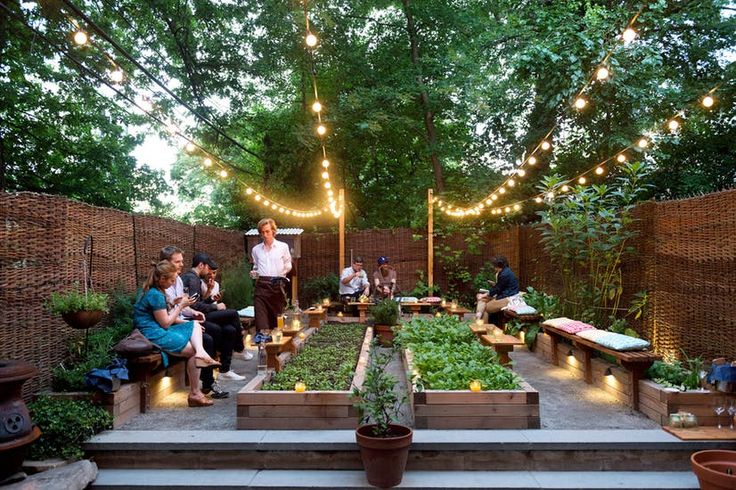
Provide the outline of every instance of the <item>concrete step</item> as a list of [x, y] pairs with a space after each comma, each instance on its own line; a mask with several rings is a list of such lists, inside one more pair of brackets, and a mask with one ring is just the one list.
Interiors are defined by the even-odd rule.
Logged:
[[[661, 430], [416, 430], [406, 469], [413, 471], [441, 470], [500, 471], [689, 471], [689, 455], [703, 449], [736, 449], [735, 441], [682, 441]], [[127, 431], [115, 430], [96, 435], [84, 446], [87, 456], [93, 458], [101, 469], [209, 469], [294, 470], [361, 470], [362, 466], [353, 430], [310, 431]]]
[[[584, 472], [506, 471], [497, 472], [485, 471], [407, 471], [399, 488], [444, 489], [593, 489], [597, 490], [622, 489], [678, 490], [699, 488], [696, 477], [691, 472]], [[296, 489], [303, 488], [326, 489], [354, 489], [373, 488], [368, 484], [363, 471], [313, 470], [135, 470], [102, 469], [90, 488], [100, 490], [177, 489], [218, 489], [239, 488], [262, 489]]]

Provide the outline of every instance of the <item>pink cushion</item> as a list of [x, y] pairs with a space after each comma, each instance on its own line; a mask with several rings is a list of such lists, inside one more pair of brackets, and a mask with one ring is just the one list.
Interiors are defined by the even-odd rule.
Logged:
[[553, 321], [546, 321], [545, 324], [553, 327], [570, 334], [576, 334], [579, 332], [590, 330], [596, 330], [593, 326], [579, 321], [566, 318], [561, 318], [557, 319], [553, 319]]

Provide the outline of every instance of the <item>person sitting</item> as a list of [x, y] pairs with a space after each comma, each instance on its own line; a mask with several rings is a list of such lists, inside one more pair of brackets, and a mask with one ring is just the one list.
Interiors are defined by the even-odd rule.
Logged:
[[351, 266], [344, 269], [341, 273], [339, 287], [339, 291], [342, 302], [357, 302], [361, 296], [369, 296], [370, 290], [370, 284], [367, 278], [367, 274], [363, 268], [363, 260], [360, 256], [356, 256]]
[[508, 305], [509, 297], [513, 296], [519, 293], [519, 287], [517, 278], [510, 268], [507, 259], [503, 256], [498, 256], [491, 259], [491, 262], [496, 272], [496, 282], [490, 281], [491, 288], [486, 292], [481, 292], [477, 294], [476, 319], [482, 319], [487, 323], [489, 314], [495, 314], [501, 311], [504, 307]]
[[[160, 347], [164, 366], [168, 366], [168, 354], [187, 358], [187, 371], [190, 380], [198, 380], [200, 376], [200, 368], [216, 367], [220, 364], [210, 357], [204, 349], [202, 338], [203, 328], [198, 321], [185, 321], [180, 318], [181, 312], [194, 302], [190, 297], [182, 297], [169, 312], [165, 294], [166, 289], [175, 283], [177, 275], [177, 266], [164, 259], [153, 266], [143, 287], [143, 293], [134, 306], [134, 324], [146, 338]], [[191, 382], [188, 398], [189, 407], [209, 406], [215, 403], [200, 390], [198, 382]]]
[[375, 294], [377, 299], [393, 298], [398, 289], [397, 284], [397, 274], [395, 269], [390, 266], [388, 257], [384, 256], [380, 256], [377, 260], [378, 269], [374, 272], [373, 277], [375, 289]]

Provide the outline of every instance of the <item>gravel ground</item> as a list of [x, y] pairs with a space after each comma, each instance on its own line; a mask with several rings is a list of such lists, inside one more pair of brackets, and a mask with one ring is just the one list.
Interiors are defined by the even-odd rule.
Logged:
[[[524, 348], [511, 354], [515, 364], [515, 371], [540, 392], [540, 404], [542, 428], [547, 429], [650, 429], [660, 427], [639, 412], [630, 409], [602, 390], [588, 385], [568, 371], [545, 362]], [[229, 398], [215, 401], [212, 407], [190, 408], [186, 406], [187, 391], [183, 391], [172, 394], [165, 400], [164, 405], [134, 418], [123, 426], [121, 430], [235, 430], [236, 406], [235, 395], [257, 372], [257, 359], [246, 361], [234, 357], [232, 369], [247, 378], [243, 381], [221, 381], [222, 387], [231, 393]], [[389, 366], [389, 371], [397, 377], [400, 389], [407, 390], [401, 361], [398, 355]], [[411, 423], [411, 414], [409, 407], [405, 405], [402, 416], [402, 423]]]

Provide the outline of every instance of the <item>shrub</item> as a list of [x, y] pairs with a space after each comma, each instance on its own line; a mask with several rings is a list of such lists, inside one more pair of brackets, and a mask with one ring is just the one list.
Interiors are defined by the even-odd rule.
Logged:
[[679, 360], [665, 361], [655, 361], [652, 366], [648, 369], [647, 374], [650, 379], [666, 387], [676, 388], [682, 391], [699, 388], [700, 384], [700, 373], [703, 368], [703, 361], [701, 357], [693, 358], [686, 357], [685, 365]]
[[41, 436], [31, 447], [30, 458], [35, 459], [61, 458], [74, 460], [83, 458], [82, 443], [95, 434], [112, 427], [112, 417], [106, 410], [87, 401], [61, 399], [43, 396], [28, 405], [34, 422], [41, 430]]
[[397, 324], [399, 313], [399, 307], [397, 302], [389, 298], [380, 301], [369, 309], [376, 325], [384, 325], [393, 326]]
[[339, 299], [339, 277], [335, 274], [330, 274], [326, 276], [319, 276], [311, 278], [305, 281], [302, 286], [302, 292], [305, 299], [303, 304], [307, 305], [319, 302], [325, 298], [329, 298], [333, 300]]
[[222, 301], [230, 308], [240, 309], [253, 304], [253, 280], [248, 276], [252, 266], [245, 260], [238, 265], [227, 267], [223, 265], [221, 273], [221, 286], [223, 293]]
[[89, 311], [100, 310], [105, 312], [109, 311], [108, 304], [109, 296], [104, 293], [89, 292], [85, 293], [74, 290], [64, 293], [52, 293], [50, 297], [46, 303], [46, 307], [51, 313], [59, 315], [81, 311]]

